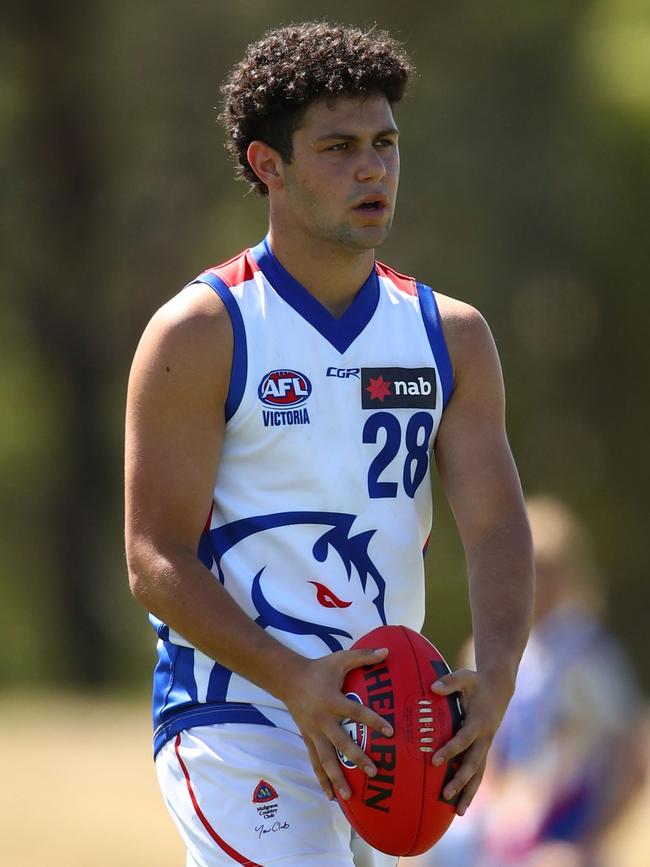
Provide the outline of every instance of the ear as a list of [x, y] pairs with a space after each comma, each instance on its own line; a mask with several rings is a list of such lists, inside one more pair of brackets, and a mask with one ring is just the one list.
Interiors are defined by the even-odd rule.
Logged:
[[282, 187], [283, 180], [282, 159], [279, 152], [261, 140], [255, 140], [249, 144], [247, 151], [247, 161], [259, 179], [266, 185], [269, 190], [276, 190]]

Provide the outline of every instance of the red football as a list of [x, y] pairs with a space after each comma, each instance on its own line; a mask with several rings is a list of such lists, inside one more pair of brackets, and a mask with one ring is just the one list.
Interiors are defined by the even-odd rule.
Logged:
[[354, 644], [353, 648], [388, 648], [389, 654], [383, 662], [350, 671], [344, 680], [343, 693], [371, 708], [390, 723], [394, 730], [393, 737], [387, 737], [354, 721], [346, 720], [342, 723], [353, 739], [372, 759], [379, 772], [372, 779], [339, 753], [339, 757], [352, 792], [350, 800], [339, 802], [350, 823], [360, 836], [376, 849], [391, 855], [415, 855], [427, 851], [447, 830], [455, 814], [455, 804], [442, 799], [442, 790], [458, 765], [457, 761], [438, 767], [432, 766], [432, 754], [450, 739], [462, 724], [462, 711], [458, 694], [447, 697], [434, 695], [430, 687], [436, 679], [450, 671], [439, 651], [422, 635], [404, 626], [382, 626], [366, 634]]

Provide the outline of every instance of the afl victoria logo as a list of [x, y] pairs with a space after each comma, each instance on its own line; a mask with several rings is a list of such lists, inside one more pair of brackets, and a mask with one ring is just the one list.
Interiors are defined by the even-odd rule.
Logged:
[[292, 370], [275, 370], [266, 374], [260, 383], [258, 390], [258, 396], [262, 403], [269, 407], [280, 408], [293, 408], [305, 404], [313, 389], [309, 380], [303, 373]]

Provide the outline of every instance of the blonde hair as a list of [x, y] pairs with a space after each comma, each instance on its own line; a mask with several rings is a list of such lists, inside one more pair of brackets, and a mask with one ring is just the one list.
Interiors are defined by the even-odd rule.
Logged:
[[576, 513], [561, 500], [546, 494], [540, 494], [527, 499], [526, 503], [532, 534], [536, 563], [550, 566], [561, 578], [561, 591], [563, 596], [576, 598], [595, 609], [601, 609], [604, 603], [602, 580], [597, 566], [592, 537], [584, 523]]

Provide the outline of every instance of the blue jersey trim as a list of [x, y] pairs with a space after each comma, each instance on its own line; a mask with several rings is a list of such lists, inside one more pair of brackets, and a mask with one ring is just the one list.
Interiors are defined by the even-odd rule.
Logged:
[[232, 367], [229, 388], [225, 408], [225, 416], [227, 422], [231, 419], [240, 405], [244, 393], [247, 377], [247, 347], [246, 334], [242, 315], [239, 306], [227, 284], [214, 274], [207, 273], [200, 276], [193, 282], [207, 284], [217, 293], [223, 302], [231, 319], [233, 331], [233, 352]]
[[260, 269], [278, 295], [342, 354], [346, 351], [365, 328], [371, 319], [377, 307], [380, 295], [379, 280], [375, 266], [349, 306], [340, 318], [336, 317], [325, 307], [283, 267], [273, 253], [266, 237], [261, 243], [251, 250], [252, 254]]
[[169, 638], [169, 627], [162, 621], [153, 614], [149, 613], [148, 618], [151, 624], [155, 630], [159, 638], [166, 642]]
[[454, 387], [453, 369], [441, 324], [439, 311], [433, 290], [429, 286], [417, 282], [417, 288], [423, 320], [440, 377], [443, 396], [443, 410], [447, 404], [452, 394]]
[[161, 724], [154, 733], [154, 758], [162, 747], [179, 732], [198, 726], [231, 723], [243, 723], [276, 727], [264, 714], [251, 704], [235, 702], [195, 707], [184, 713], [177, 714], [171, 719]]

